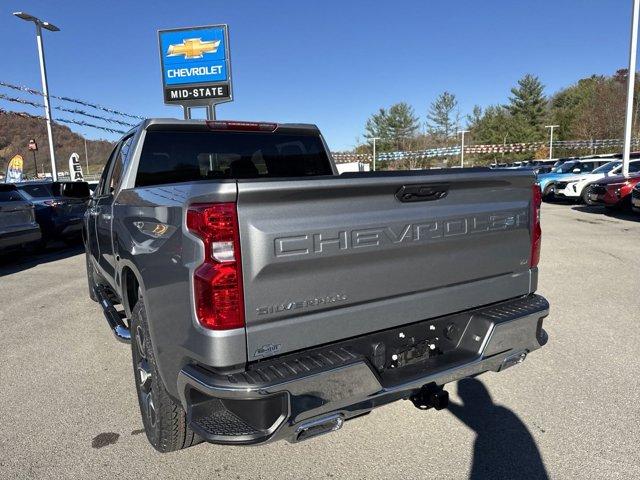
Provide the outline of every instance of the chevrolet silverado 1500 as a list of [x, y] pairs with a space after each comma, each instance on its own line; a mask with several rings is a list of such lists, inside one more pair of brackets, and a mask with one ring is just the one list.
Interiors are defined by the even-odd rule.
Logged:
[[105, 318], [118, 339], [131, 343], [135, 384], [147, 438], [160, 452], [181, 449], [203, 440], [223, 444], [253, 444], [282, 439], [300, 441], [341, 428], [344, 422], [402, 398], [422, 409], [446, 407], [448, 398], [444, 384], [488, 371], [498, 372], [519, 363], [548, 340], [541, 323], [548, 314], [548, 301], [536, 294], [541, 236], [539, 213], [541, 196], [532, 171], [476, 168], [422, 171], [338, 174], [322, 136], [314, 125], [155, 119], [143, 122], [116, 143], [86, 214], [84, 228], [89, 293], [102, 307]]

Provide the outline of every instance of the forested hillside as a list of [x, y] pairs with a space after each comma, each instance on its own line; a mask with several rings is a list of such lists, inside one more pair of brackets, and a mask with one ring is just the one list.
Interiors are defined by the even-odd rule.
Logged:
[[[3, 174], [9, 161], [17, 153], [24, 157], [25, 174], [34, 174], [34, 165], [32, 152], [28, 150], [27, 146], [30, 139], [35, 139], [38, 146], [36, 156], [38, 172], [43, 172], [43, 166], [46, 172], [50, 172], [50, 159], [46, 128], [46, 124], [44, 118], [4, 111], [0, 110], [0, 170]], [[86, 170], [85, 149], [83, 137], [73, 132], [68, 127], [53, 123], [53, 130], [58, 172], [68, 170], [68, 159], [72, 152], [79, 153], [83, 170]], [[89, 160], [89, 173], [97, 173], [101, 171], [112, 148], [113, 143], [103, 140], [87, 140], [87, 149]]]

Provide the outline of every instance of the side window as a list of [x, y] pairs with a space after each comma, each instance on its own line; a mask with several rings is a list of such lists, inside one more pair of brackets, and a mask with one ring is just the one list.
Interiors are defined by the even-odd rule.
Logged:
[[632, 173], [636, 173], [640, 172], [640, 162], [630, 162], [629, 167], [629, 172]]
[[109, 193], [113, 192], [119, 187], [125, 170], [128, 163], [130, 148], [133, 140], [133, 136], [124, 139], [114, 160], [112, 170], [109, 181]]
[[579, 169], [583, 172], [589, 172], [593, 170], [594, 168], [594, 163], [592, 162], [582, 162], [580, 166], [581, 168]]
[[114, 158], [119, 149], [120, 143], [118, 143], [114, 148], [111, 153], [106, 163], [100, 178], [98, 186], [94, 195], [96, 197], [108, 194], [108, 190], [106, 187], [107, 183], [107, 179], [109, 175], [109, 172], [113, 163]]

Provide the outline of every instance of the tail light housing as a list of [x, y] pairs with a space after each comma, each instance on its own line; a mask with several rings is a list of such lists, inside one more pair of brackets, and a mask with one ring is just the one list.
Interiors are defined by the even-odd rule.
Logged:
[[532, 185], [531, 226], [531, 239], [530, 268], [537, 267], [540, 258], [541, 244], [541, 237], [542, 235], [540, 217], [540, 213], [542, 201], [542, 195], [540, 186], [537, 184]]
[[196, 315], [201, 325], [207, 329], [222, 330], [244, 327], [245, 323], [239, 236], [236, 203], [208, 203], [206, 204], [192, 204], [187, 211], [187, 229], [203, 241], [205, 254], [203, 263], [195, 270], [193, 282]]

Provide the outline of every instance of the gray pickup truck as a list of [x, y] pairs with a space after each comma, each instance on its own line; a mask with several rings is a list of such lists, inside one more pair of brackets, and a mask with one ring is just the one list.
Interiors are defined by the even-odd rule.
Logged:
[[540, 192], [530, 171], [473, 169], [338, 174], [322, 136], [314, 125], [154, 119], [145, 121], [121, 139], [112, 152], [85, 218], [84, 231], [89, 294], [100, 306], [116, 338], [131, 343], [135, 383], [145, 430], [150, 443], [162, 453], [183, 448], [203, 440], [221, 444], [254, 444], [281, 439], [299, 441], [339, 429], [343, 423], [393, 401], [407, 399], [420, 409], [445, 408], [449, 399], [444, 384], [489, 371], [498, 372], [519, 363], [548, 340], [541, 324], [550, 307], [536, 292], [540, 246]]

